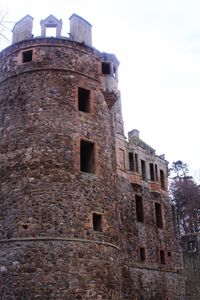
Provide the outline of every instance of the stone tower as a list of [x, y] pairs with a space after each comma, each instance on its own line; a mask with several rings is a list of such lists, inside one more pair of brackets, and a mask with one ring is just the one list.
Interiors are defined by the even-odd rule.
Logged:
[[[62, 22], [52, 15], [41, 21], [41, 37], [32, 37], [32, 17], [28, 15], [15, 25], [13, 31], [13, 44], [0, 53], [0, 233], [0, 299], [21, 299], [112, 300], [151, 299], [183, 299], [182, 260], [179, 244], [173, 227], [167, 195], [167, 163], [163, 156], [157, 156], [152, 148], [139, 139], [139, 131], [135, 130], [129, 133], [129, 142], [124, 138], [120, 96], [117, 85], [119, 63], [114, 54], [102, 53], [92, 47], [91, 25], [81, 17], [74, 14], [70, 17], [70, 37], [61, 36]], [[54, 31], [53, 36], [48, 36], [48, 30]]]

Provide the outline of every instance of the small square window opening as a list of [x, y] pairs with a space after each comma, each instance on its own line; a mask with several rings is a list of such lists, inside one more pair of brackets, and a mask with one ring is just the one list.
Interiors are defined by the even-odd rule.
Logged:
[[31, 50], [26, 51], [22, 52], [22, 61], [23, 63], [30, 62], [32, 61], [32, 57], [33, 51]]
[[102, 74], [109, 75], [111, 74], [111, 68], [110, 63], [103, 62], [102, 65]]
[[167, 252], [168, 257], [172, 257], [172, 252], [170, 251]]

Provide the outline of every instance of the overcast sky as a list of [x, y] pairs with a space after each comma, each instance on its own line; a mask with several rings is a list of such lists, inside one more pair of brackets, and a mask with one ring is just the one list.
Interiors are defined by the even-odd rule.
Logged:
[[[7, 21], [16, 22], [29, 13], [34, 19], [34, 35], [40, 35], [39, 22], [50, 14], [54, 14], [58, 19], [62, 18], [64, 24], [62, 34], [67, 36], [69, 29], [69, 23], [68, 18], [74, 13], [78, 14], [92, 24], [93, 36], [93, 46], [99, 50], [115, 54], [120, 62], [119, 73], [119, 87], [121, 91], [123, 115], [126, 137], [128, 131], [137, 128], [140, 132], [140, 137], [156, 150], [157, 154], [166, 154], [166, 158], [170, 163], [179, 159], [189, 164], [192, 175], [200, 177], [200, 141], [199, 126], [200, 76], [200, 0], [194, 0], [65, 0], [49, 1], [6, 0], [4, 4], [0, 4], [0, 9], [7, 12]], [[9, 44], [1, 39], [0, 50]], [[10, 40], [11, 36], [8, 31], [3, 31]], [[13, 24], [7, 23], [8, 27], [12, 29]]]

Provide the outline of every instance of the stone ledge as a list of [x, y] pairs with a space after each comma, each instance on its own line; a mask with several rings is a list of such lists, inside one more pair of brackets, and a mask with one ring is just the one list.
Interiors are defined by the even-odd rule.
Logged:
[[73, 242], [88, 243], [92, 243], [101, 245], [105, 246], [109, 246], [114, 248], [118, 250], [120, 250], [120, 248], [118, 246], [111, 243], [94, 240], [89, 240], [78, 238], [67, 238], [49, 237], [39, 237], [35, 238], [18, 238], [6, 239], [0, 240], [0, 244], [6, 243], [19, 242], [33, 242], [48, 241], [52, 241], [69, 242]]
[[1, 84], [6, 81], [10, 79], [11, 78], [16, 77], [22, 74], [29, 73], [39, 72], [44, 71], [53, 71], [70, 73], [74, 73], [79, 75], [82, 76], [86, 77], [99, 83], [99, 81], [95, 78], [93, 77], [78, 71], [72, 70], [70, 69], [50, 67], [48, 68], [37, 68], [29, 70], [24, 70], [15, 74], [13, 74], [3, 79], [0, 83]]
[[169, 268], [163, 267], [159, 268], [153, 267], [143, 266], [139, 266], [133, 265], [135, 266], [130, 266], [130, 268], [137, 269], [142, 269], [146, 271], [155, 271], [160, 272], [175, 273], [180, 274], [180, 275], [184, 273], [183, 270], [173, 270]]

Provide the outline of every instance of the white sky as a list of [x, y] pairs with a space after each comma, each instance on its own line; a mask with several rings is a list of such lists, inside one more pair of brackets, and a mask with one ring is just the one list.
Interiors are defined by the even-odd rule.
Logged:
[[[39, 1], [15, 0], [7, 0], [0, 4], [0, 9], [7, 12], [7, 20], [16, 22], [29, 13], [34, 19], [34, 35], [40, 35], [39, 22], [50, 14], [64, 21], [62, 35], [67, 35], [69, 31], [69, 23], [68, 18], [75, 12], [93, 25], [93, 46], [102, 51], [114, 53], [120, 62], [119, 75], [119, 87], [121, 91], [123, 115], [125, 130], [125, 134], [134, 128], [138, 129], [143, 140], [155, 149], [158, 154], [166, 153], [166, 158], [170, 163], [179, 159], [189, 164], [192, 175], [200, 177], [199, 101], [200, 97], [200, 0], [194, 0], [58, 0], [43, 0]], [[9, 44], [0, 39], [0, 49], [4, 48]], [[9, 32], [4, 31], [7, 37], [11, 39]], [[13, 24], [5, 24], [12, 29]]]

